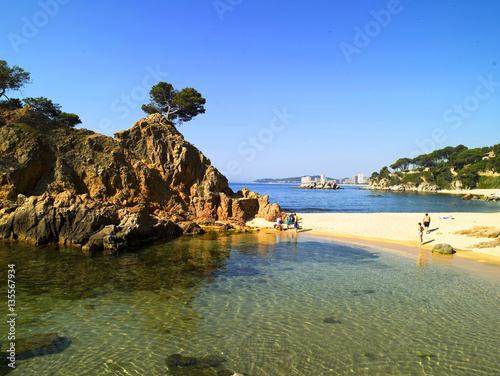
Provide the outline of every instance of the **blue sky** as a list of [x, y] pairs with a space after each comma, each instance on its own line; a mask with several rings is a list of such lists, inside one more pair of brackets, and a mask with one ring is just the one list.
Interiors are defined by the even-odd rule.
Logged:
[[144, 114], [139, 107], [149, 101], [148, 90], [159, 81], [171, 82], [175, 88], [194, 87], [206, 98], [206, 113], [179, 127], [186, 139], [196, 146], [233, 182], [246, 182], [265, 177], [275, 178], [315, 174], [341, 178], [360, 173], [369, 175], [401, 157], [417, 155], [450, 145], [463, 144], [471, 148], [500, 143], [500, 22], [500, 1], [363, 0], [283, 1], [243, 0], [139, 1], [49, 0], [33, 1], [5, 0], [0, 6], [0, 58], [31, 73], [33, 82], [13, 97], [45, 96], [62, 105], [63, 111], [77, 113], [83, 121], [82, 127], [108, 135], [131, 127]]

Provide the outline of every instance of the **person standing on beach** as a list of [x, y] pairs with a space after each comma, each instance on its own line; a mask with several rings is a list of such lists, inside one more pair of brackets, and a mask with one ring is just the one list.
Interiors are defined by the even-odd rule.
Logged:
[[294, 219], [294, 221], [293, 226], [295, 230], [296, 235], [297, 234], [299, 229], [298, 218], [295, 214]]
[[423, 238], [424, 226], [423, 228], [422, 223], [419, 222], [418, 225], [418, 230], [420, 241], [420, 243], [418, 244], [422, 245], [423, 243]]
[[426, 234], [429, 234], [429, 230], [430, 222], [431, 221], [430, 217], [427, 212], [423, 219], [423, 224], [426, 231]]

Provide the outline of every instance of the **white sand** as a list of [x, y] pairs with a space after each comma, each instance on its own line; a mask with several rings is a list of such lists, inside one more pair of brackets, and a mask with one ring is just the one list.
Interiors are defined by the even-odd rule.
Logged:
[[496, 195], [500, 196], [500, 189], [474, 189], [472, 190], [443, 190], [436, 192], [439, 193], [443, 193], [454, 194], [465, 195], [469, 194], [478, 195], [488, 195], [486, 196], [492, 195]]
[[[420, 246], [417, 226], [418, 222], [422, 222], [423, 214], [413, 213], [298, 213], [301, 229], [319, 233], [343, 237], [359, 238], [369, 240], [393, 242], [408, 245]], [[478, 249], [473, 246], [481, 242], [488, 242], [494, 240], [487, 238], [477, 238], [453, 234], [458, 231], [469, 229], [476, 226], [500, 227], [500, 213], [429, 213], [431, 218], [430, 229], [430, 234], [424, 234], [424, 248], [432, 248], [433, 244], [446, 243], [452, 245], [455, 249], [472, 251], [492, 255], [500, 258], [500, 247]], [[274, 223], [258, 218], [248, 222], [250, 226], [265, 228], [272, 228]], [[439, 219], [444, 216], [455, 219]]]

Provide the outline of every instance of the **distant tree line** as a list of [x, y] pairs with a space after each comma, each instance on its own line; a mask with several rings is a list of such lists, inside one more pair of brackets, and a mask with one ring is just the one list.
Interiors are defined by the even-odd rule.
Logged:
[[[410, 184], [418, 184], [425, 181], [426, 182], [437, 185], [444, 189], [450, 188], [453, 182], [459, 180], [463, 187], [476, 188], [482, 184], [480, 172], [490, 171], [500, 173], [500, 143], [490, 147], [486, 147], [469, 149], [463, 145], [459, 145], [455, 147], [449, 146], [442, 149], [436, 150], [428, 154], [422, 154], [414, 158], [401, 158], [389, 166], [393, 171], [392, 173], [386, 165], [378, 172], [373, 172], [371, 179], [377, 182], [383, 179], [388, 179], [389, 185]], [[494, 183], [495, 187], [500, 185], [500, 179], [496, 179]], [[492, 151], [495, 156], [488, 156]]]

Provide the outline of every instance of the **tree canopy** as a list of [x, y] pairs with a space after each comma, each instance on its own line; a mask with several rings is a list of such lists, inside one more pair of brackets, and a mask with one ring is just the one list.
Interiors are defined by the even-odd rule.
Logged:
[[56, 120], [61, 112], [61, 106], [52, 102], [52, 100], [42, 97], [32, 98], [34, 97], [28, 97], [23, 99], [23, 102], [31, 107], [35, 111], [44, 115], [52, 120]]
[[179, 91], [173, 88], [172, 84], [164, 82], [160, 82], [153, 86], [150, 92], [150, 96], [151, 100], [149, 104], [145, 104], [141, 107], [143, 111], [149, 114], [158, 113], [163, 114], [170, 121], [177, 121], [181, 124], [186, 121], [192, 120], [192, 118], [201, 113], [205, 113], [204, 105], [206, 101], [199, 92], [192, 88], [185, 88]]
[[[378, 172], [374, 172], [371, 177], [372, 180], [389, 179], [391, 184], [418, 184], [423, 181], [433, 184], [436, 184], [443, 188], [449, 188], [454, 180], [460, 180], [463, 187], [473, 188], [488, 180], [482, 172], [487, 171], [500, 172], [500, 144], [488, 147], [469, 149], [463, 145], [459, 145], [454, 147], [448, 146], [442, 149], [439, 149], [427, 154], [421, 154], [414, 158], [401, 158], [389, 166], [396, 172], [391, 174], [386, 165]], [[414, 168], [412, 171], [406, 171], [410, 165]]]
[[39, 97], [35, 98], [31, 97], [28, 97], [22, 100], [27, 105], [28, 105], [36, 112], [40, 114], [51, 120], [56, 121], [71, 127], [81, 123], [81, 121], [78, 115], [71, 113], [62, 112], [60, 104], [53, 103], [50, 99], [43, 97]]
[[0, 98], [4, 96], [9, 99], [5, 93], [9, 90], [19, 90], [21, 87], [30, 82], [30, 73], [26, 72], [21, 68], [17, 66], [10, 67], [5, 60], [0, 60]]
[[20, 99], [16, 98], [9, 98], [11, 99], [4, 100], [0, 100], [0, 110], [12, 110], [21, 109], [23, 106], [22, 102]]

